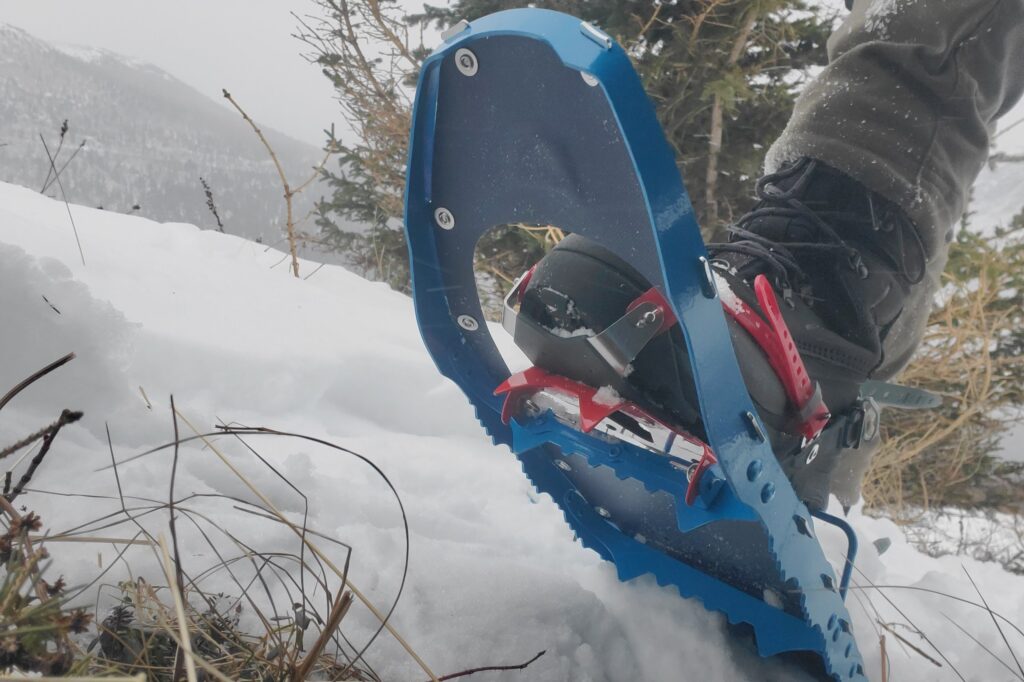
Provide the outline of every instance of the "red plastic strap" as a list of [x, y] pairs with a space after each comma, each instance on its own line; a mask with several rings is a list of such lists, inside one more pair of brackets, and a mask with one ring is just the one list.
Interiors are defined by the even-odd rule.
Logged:
[[806, 413], [805, 419], [799, 425], [800, 432], [807, 440], [816, 437], [824, 428], [830, 417], [827, 406], [819, 397], [816, 405], [811, 403], [816, 397], [816, 387], [811, 381], [783, 317], [773, 290], [764, 274], [755, 277], [754, 290], [761, 308], [765, 314], [767, 322], [742, 300], [734, 296], [723, 300], [723, 305], [728, 313], [750, 334], [765, 353], [771, 366], [781, 381], [789, 399], [797, 408], [800, 413]]
[[709, 447], [705, 446], [704, 451], [695, 471], [693, 473], [689, 480], [685, 495], [685, 501], [687, 505], [692, 505], [699, 493], [699, 486], [700, 480], [705, 471], [713, 465], [717, 463], [717, 459]]

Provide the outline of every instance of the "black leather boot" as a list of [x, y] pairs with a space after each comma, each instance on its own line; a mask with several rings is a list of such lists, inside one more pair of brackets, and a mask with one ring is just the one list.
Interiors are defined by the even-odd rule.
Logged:
[[[893, 334], [905, 309], [929, 304], [927, 288], [919, 285], [925, 275], [926, 255], [918, 231], [900, 208], [823, 163], [804, 158], [757, 182], [758, 205], [730, 228], [730, 241], [708, 246], [740, 367], [776, 454], [799, 496], [811, 507], [824, 509], [836, 468], [863, 472], [863, 463], [878, 444], [878, 408], [860, 397], [860, 386], [881, 367], [906, 361], [917, 342], [916, 333]], [[570, 236], [539, 263], [522, 298], [521, 314], [560, 334], [599, 333], [623, 315], [628, 305], [651, 286], [619, 257], [580, 237]], [[630, 399], [701, 436], [702, 429], [684, 341], [678, 328], [651, 341], [636, 358], [628, 378]], [[787, 330], [800, 355], [794, 364], [781, 350]], [[543, 369], [565, 375], [556, 357], [543, 353]]]

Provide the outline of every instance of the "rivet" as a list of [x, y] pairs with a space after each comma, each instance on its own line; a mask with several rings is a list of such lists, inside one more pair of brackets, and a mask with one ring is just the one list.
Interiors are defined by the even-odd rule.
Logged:
[[598, 515], [604, 518], [610, 518], [611, 514], [608, 510], [602, 507], [595, 507], [595, 510]]
[[767, 437], [757, 417], [752, 412], [748, 411], [743, 414], [743, 415], [754, 434], [759, 441], [763, 442], [767, 440]]
[[434, 213], [434, 218], [437, 225], [444, 230], [452, 230], [455, 226], [455, 220], [453, 214], [447, 209], [439, 206]]
[[455, 61], [457, 68], [462, 75], [469, 77], [475, 76], [478, 71], [478, 62], [474, 53], [468, 49], [464, 48], [459, 48], [455, 54]]
[[707, 298], [712, 299], [717, 296], [717, 289], [710, 261], [704, 256], [700, 256], [698, 260], [702, 267], [703, 278], [702, 287], [703, 294]]
[[475, 331], [479, 328], [479, 324], [476, 319], [469, 315], [459, 315], [457, 319], [459, 326], [468, 331]]
[[806, 457], [806, 464], [811, 464], [816, 458], [819, 452], [820, 444], [815, 443], [810, 450]]
[[563, 460], [555, 460], [555, 465], [560, 469], [564, 471], [571, 471], [571, 467], [568, 463]]

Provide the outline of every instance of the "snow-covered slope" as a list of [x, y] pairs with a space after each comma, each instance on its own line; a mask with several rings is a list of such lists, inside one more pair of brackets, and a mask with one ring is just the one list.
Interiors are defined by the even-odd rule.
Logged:
[[[82, 266], [63, 204], [8, 184], [0, 187], [0, 391], [69, 350], [79, 358], [21, 395], [0, 413], [0, 443], [6, 444], [51, 420], [62, 407], [84, 409], [85, 420], [62, 433], [22, 502], [40, 513], [53, 533], [119, 508], [115, 498], [53, 496], [47, 491], [112, 497], [116, 492], [104, 430], [108, 424], [118, 460], [171, 440], [170, 395], [192, 423], [207, 430], [219, 421], [269, 426], [326, 438], [369, 456], [390, 477], [404, 502], [411, 529], [411, 575], [393, 624], [438, 675], [479, 665], [522, 662], [543, 649], [548, 653], [524, 672], [489, 673], [482, 680], [647, 682], [805, 679], [781, 663], [765, 664], [726, 632], [722, 618], [645, 578], [622, 585], [612, 569], [573, 541], [552, 501], [533, 494], [510, 453], [487, 442], [459, 390], [438, 376], [420, 343], [409, 299], [329, 265], [304, 282], [270, 267], [281, 256], [245, 240], [180, 224], [162, 224], [73, 206], [87, 262]], [[957, 628], [962, 627], [1016, 669], [987, 612], [928, 590], [978, 601], [960, 565], [965, 565], [992, 605], [1012, 622], [1024, 622], [1024, 581], [993, 565], [923, 556], [906, 545], [897, 526], [853, 513], [861, 541], [859, 586], [849, 600], [870, 675], [879, 680], [879, 621], [941, 663], [939, 668], [888, 634], [893, 680], [956, 680], [951, 664], [968, 680], [1011, 680], [1015, 675]], [[386, 489], [365, 465], [310, 443], [265, 439], [253, 442], [308, 496], [311, 527], [354, 546], [351, 578], [377, 605], [386, 606], [399, 584], [403, 543], [400, 518]], [[175, 494], [220, 493], [252, 498], [210, 450], [184, 447]], [[96, 573], [97, 562], [112, 569], [104, 583], [126, 576], [110, 545], [54, 544], [55, 570], [80, 583]], [[143, 499], [167, 500], [171, 454], [166, 451], [117, 467], [124, 490]], [[295, 494], [226, 436], [216, 442], [282, 510], [298, 520], [304, 507]], [[294, 538], [284, 529], [222, 504], [216, 520], [262, 547], [294, 548]], [[426, 676], [387, 634], [367, 657], [384, 680], [421, 682]], [[357, 606], [345, 620], [345, 631], [359, 643], [376, 624], [366, 610]], [[197, 570], [212, 559], [206, 545], [187, 535], [183, 554], [187, 569]], [[154, 584], [163, 580], [140, 548], [131, 569]], [[898, 606], [942, 653], [914, 633], [893, 606]], [[104, 536], [131, 537], [130, 524], [102, 530]], [[167, 532], [162, 515], [142, 519], [155, 531]], [[893, 546], [880, 557], [871, 541], [890, 537]], [[1006, 626], [1011, 643], [1020, 650], [1024, 638]], [[840, 561], [837, 538], [827, 536], [830, 553]], [[112, 603], [109, 589], [100, 600], [101, 611]], [[345, 555], [325, 544], [339, 564]]]

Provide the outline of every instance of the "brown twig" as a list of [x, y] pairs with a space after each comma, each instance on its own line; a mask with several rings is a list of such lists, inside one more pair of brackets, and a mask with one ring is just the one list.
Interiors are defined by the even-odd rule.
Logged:
[[895, 631], [891, 625], [885, 622], [879, 621], [878, 624], [886, 630], [902, 643], [937, 667], [943, 667], [941, 663], [922, 650], [922, 649], [912, 643]]
[[516, 665], [492, 666], [479, 667], [445, 675], [438, 678], [438, 681], [441, 682], [471, 675], [482, 672], [495, 671], [523, 670], [547, 653], [543, 650], [524, 663]]
[[39, 379], [65, 364], [76, 357], [75, 353], [71, 352], [39, 370], [20, 382], [7, 392], [0, 400], [0, 409], [7, 405], [17, 394]]
[[82, 418], [83, 413], [64, 409], [56, 422], [51, 426], [49, 431], [45, 436], [39, 452], [33, 457], [27, 470], [10, 493], [3, 496], [12, 503], [22, 492], [24, 488], [30, 481], [36, 470], [48, 452], [56, 436], [63, 426], [77, 421]]
[[55, 178], [61, 193], [73, 231], [83, 266], [85, 265], [84, 251], [83, 251], [79, 236], [70, 207], [65, 190], [56, 169], [54, 158], [51, 154], [43, 136], [40, 133], [39, 137], [42, 143], [48, 159], [52, 171], [56, 174]]
[[286, 206], [286, 226], [292, 262], [293, 275], [299, 278], [299, 270], [294, 233], [292, 201], [293, 193], [281, 164], [274, 150], [255, 121], [246, 113], [226, 89], [222, 89], [223, 95], [234, 107], [253, 130], [270, 155], [278, 174], [283, 187]]

